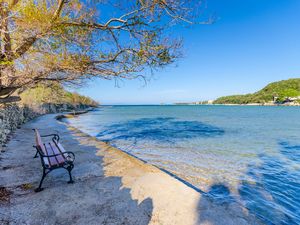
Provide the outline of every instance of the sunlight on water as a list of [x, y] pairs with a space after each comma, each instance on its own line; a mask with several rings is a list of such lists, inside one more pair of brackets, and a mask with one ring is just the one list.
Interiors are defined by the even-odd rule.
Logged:
[[230, 201], [238, 201], [246, 207], [255, 215], [266, 224], [300, 224], [300, 107], [227, 106], [116, 106], [110, 107], [106, 106], [92, 112], [70, 120], [71, 124], [101, 140], [107, 141], [119, 148], [171, 172], [184, 179], [203, 191], [209, 192], [212, 197], [223, 202]]

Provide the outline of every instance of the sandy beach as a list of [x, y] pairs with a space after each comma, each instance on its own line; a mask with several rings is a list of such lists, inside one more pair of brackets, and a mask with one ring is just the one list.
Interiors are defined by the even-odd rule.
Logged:
[[[198, 224], [260, 224], [256, 219], [237, 203], [219, 204], [202, 194], [152, 165], [143, 162], [107, 144], [87, 135], [68, 125], [55, 119], [57, 115], [49, 114], [38, 118], [25, 124], [14, 133], [11, 140], [0, 155], [0, 187], [10, 195], [5, 198], [1, 198], [0, 207], [0, 224], [146, 224], [181, 225]], [[35, 151], [32, 146], [34, 142], [33, 128], [38, 128], [42, 134], [58, 132], [61, 138], [61, 142], [67, 151], [72, 151], [76, 154], [75, 166], [73, 173], [75, 184], [67, 184], [68, 178], [66, 171], [61, 169], [52, 172], [47, 176], [43, 185], [45, 189], [38, 193], [33, 192], [41, 177], [42, 170], [39, 158], [33, 158]]]

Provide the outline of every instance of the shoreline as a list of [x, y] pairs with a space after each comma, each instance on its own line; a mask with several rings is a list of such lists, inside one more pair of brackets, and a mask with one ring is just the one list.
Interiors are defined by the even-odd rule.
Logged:
[[277, 107], [295, 107], [300, 106], [300, 104], [296, 105], [280, 104], [242, 104], [190, 104], [186, 103], [188, 104], [133, 104], [129, 105], [125, 104], [107, 105], [102, 105], [98, 107], [107, 107], [120, 106], [118, 107], [126, 106], [126, 107], [130, 106], [134, 107], [135, 106], [141, 106], [145, 107], [150, 106], [148, 107], [155, 106], [161, 106], [165, 107], [170, 106], [260, 106]]
[[300, 104], [291, 105], [289, 104], [265, 104], [253, 103], [251, 104], [172, 104], [175, 106], [265, 106], [269, 107], [274, 106], [279, 107], [283, 106], [281, 107], [295, 107], [300, 106]]
[[[17, 130], [2, 155], [0, 170], [0, 187], [5, 187], [10, 194], [8, 202], [0, 204], [3, 220], [12, 224], [54, 224], [58, 223], [69, 224], [99, 224], [103, 223], [114, 224], [210, 224], [259, 224], [258, 220], [248, 213], [236, 203], [223, 205], [215, 202], [156, 167], [142, 161], [122, 151], [96, 139], [63, 122], [57, 120], [56, 114], [42, 116], [27, 123]], [[37, 194], [33, 190], [39, 181], [41, 172], [39, 159], [32, 159], [34, 152], [32, 148], [33, 134], [31, 130], [34, 127], [40, 129], [42, 134], [56, 129], [60, 134], [63, 146], [76, 154], [74, 173], [75, 183], [71, 185], [66, 184], [66, 174], [62, 171], [50, 173], [45, 180], [45, 190]], [[49, 210], [53, 213], [44, 214]]]
[[249, 103], [247, 104], [211, 104], [214, 105], [219, 105], [234, 106], [277, 106], [275, 107], [280, 106], [285, 106], [283, 107], [290, 106], [300, 106], [300, 104], [267, 104], [253, 103]]
[[61, 122], [66, 124], [69, 127], [75, 130], [79, 130], [77, 131], [85, 134], [85, 135], [90, 137], [91, 138], [95, 138], [97, 141], [102, 142], [113, 148], [114, 148], [124, 153], [130, 157], [132, 157], [144, 163], [152, 166], [158, 169], [162, 172], [174, 178], [180, 182], [184, 184], [188, 187], [194, 190], [199, 193], [204, 194], [206, 194], [207, 193], [203, 191], [195, 186], [191, 183], [179, 177], [175, 174], [165, 169], [150, 163], [149, 163], [145, 160], [135, 155], [121, 149], [117, 147], [113, 146], [108, 142], [104, 142], [88, 134], [73, 126], [69, 125], [70, 124], [66, 121], [62, 121], [65, 119], [68, 119], [73, 118], [82, 114], [85, 114], [89, 112], [95, 110], [93, 109], [89, 110], [86, 110], [73, 113], [68, 113], [56, 116], [55, 119]]

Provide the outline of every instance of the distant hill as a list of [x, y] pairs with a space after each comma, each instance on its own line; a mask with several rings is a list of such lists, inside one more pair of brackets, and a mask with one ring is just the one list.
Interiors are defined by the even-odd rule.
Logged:
[[[290, 98], [294, 98], [300, 96], [300, 78], [295, 78], [297, 79], [289, 79], [271, 83], [259, 91], [256, 92], [252, 94], [238, 95], [236, 95], [221, 97], [217, 99], [212, 103], [216, 104], [245, 104], [258, 103], [262, 104], [271, 102], [275, 99], [276, 103], [282, 103], [286, 101]], [[296, 102], [300, 103], [300, 98], [296, 100]]]

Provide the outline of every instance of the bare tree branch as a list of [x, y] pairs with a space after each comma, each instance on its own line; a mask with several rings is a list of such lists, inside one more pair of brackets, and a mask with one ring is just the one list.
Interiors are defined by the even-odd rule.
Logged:
[[66, 1], [67, 0], [59, 0], [57, 9], [56, 10], [53, 16], [52, 21], [53, 22], [54, 21], [59, 17], [64, 5]]
[[[85, 80], [97, 78], [108, 79], [114, 79], [118, 82], [122, 79], [141, 79], [146, 80], [146, 74], [163, 68], [180, 58], [181, 40], [174, 39], [171, 34], [166, 32], [174, 22], [181, 22], [190, 24], [194, 19], [193, 15], [194, 7], [190, 7], [192, 0], [175, 1], [161, 0], [146, 0], [134, 2], [120, 1], [113, 4], [109, 1], [98, 1], [98, 5], [93, 7], [82, 0], [75, 1], [57, 0], [30, 0], [26, 1], [10, 0], [8, 5], [0, 1], [0, 31], [1, 35], [0, 40], [1, 51], [0, 56], [0, 96], [10, 97], [16, 90], [34, 86], [40, 83], [59, 83], [82, 84]], [[107, 3], [113, 9], [104, 15], [99, 16], [99, 10], [108, 7]]]

